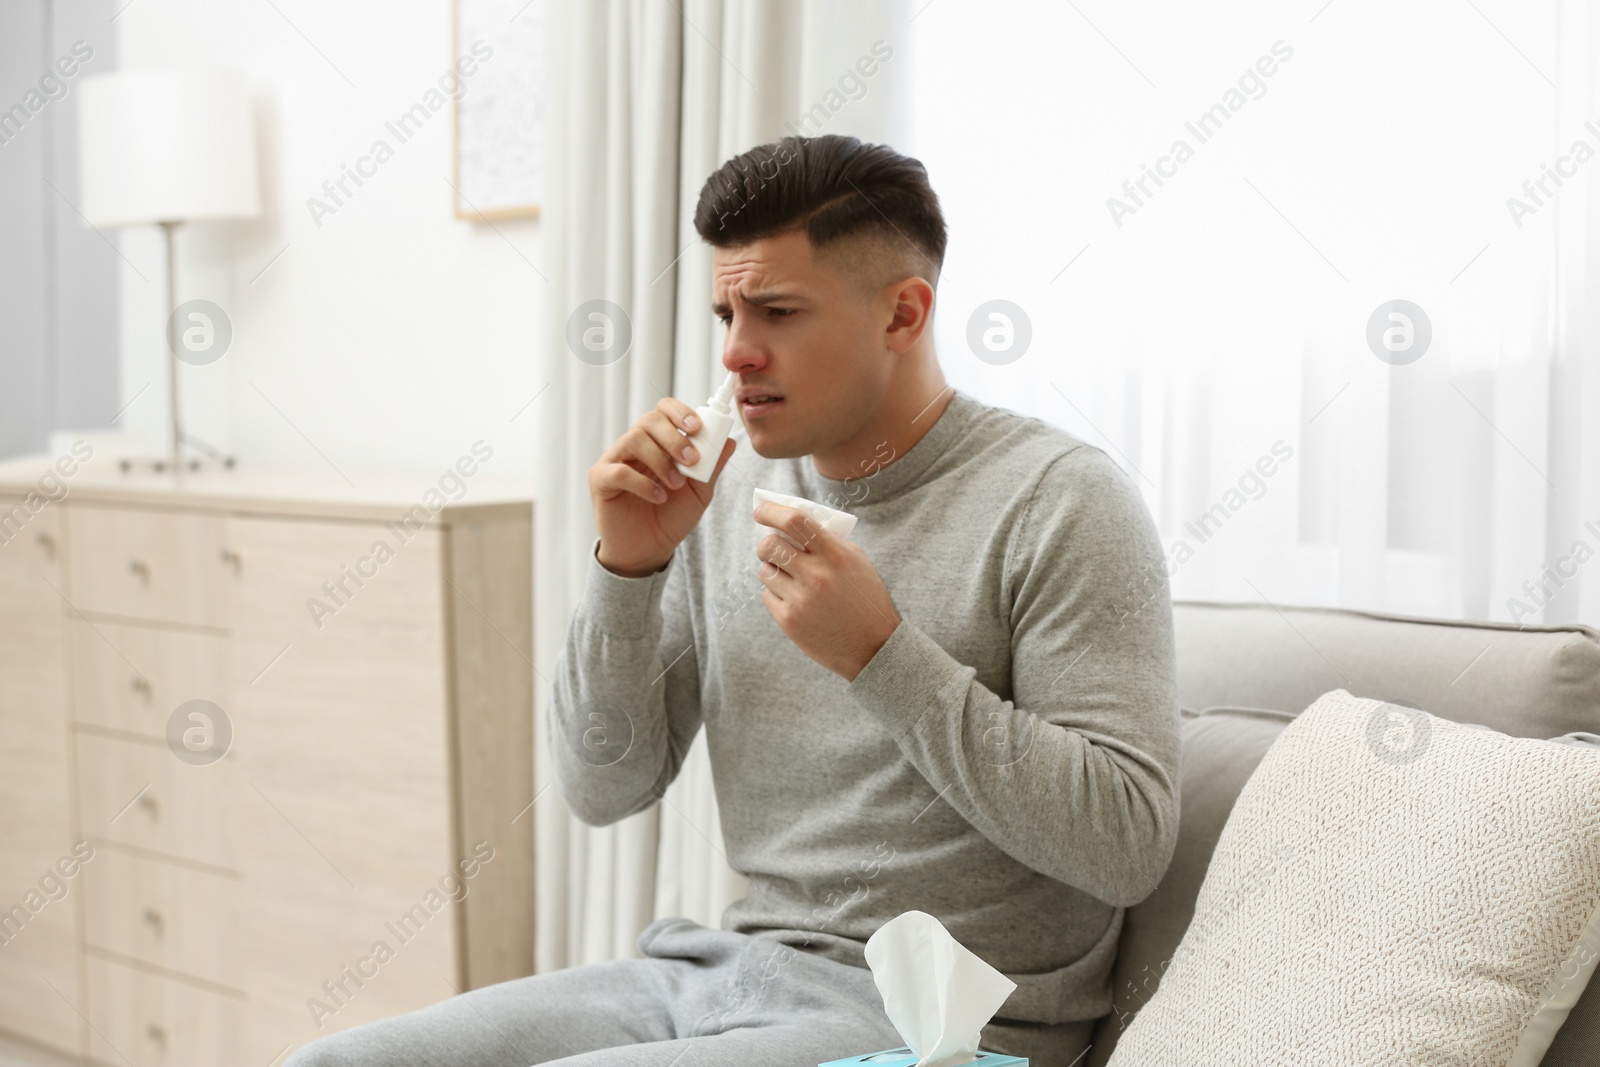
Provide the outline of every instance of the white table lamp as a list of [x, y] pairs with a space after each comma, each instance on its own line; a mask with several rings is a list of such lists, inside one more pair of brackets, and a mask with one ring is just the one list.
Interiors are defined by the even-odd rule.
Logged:
[[[81, 213], [96, 228], [159, 224], [165, 237], [169, 331], [178, 306], [174, 266], [174, 230], [185, 221], [251, 218], [261, 212], [252, 103], [247, 81], [235, 71], [185, 68], [122, 71], [85, 78], [79, 86], [79, 142]], [[184, 444], [196, 445], [215, 457], [217, 452], [183, 433], [178, 392], [178, 354], [169, 337], [170, 462], [174, 470], [182, 470]]]

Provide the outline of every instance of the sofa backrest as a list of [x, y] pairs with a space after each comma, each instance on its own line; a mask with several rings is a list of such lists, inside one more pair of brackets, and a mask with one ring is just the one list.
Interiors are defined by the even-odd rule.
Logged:
[[1356, 695], [1419, 708], [1452, 721], [1481, 724], [1514, 736], [1549, 738], [1577, 731], [1600, 732], [1600, 632], [1585, 626], [1540, 626], [1450, 621], [1332, 609], [1180, 602], [1174, 606], [1180, 704], [1197, 711], [1211, 706], [1252, 706], [1299, 712], [1324, 693], [1340, 687]]
[[[1575, 732], [1600, 733], [1600, 632], [1585, 626], [1524, 626], [1439, 620], [1342, 610], [1178, 601], [1174, 604], [1179, 700], [1184, 709], [1179, 836], [1172, 863], [1156, 891], [1126, 913], [1113, 980], [1113, 1011], [1099, 1022], [1087, 1062], [1090, 1067], [1104, 1067], [1121, 1032], [1153, 993], [1191, 918], [1207, 865], [1240, 789], [1285, 725], [1325, 692], [1335, 689], [1417, 708], [1454, 721], [1481, 724], [1514, 736], [1549, 738]], [[1600, 980], [1590, 984], [1545, 1056], [1544, 1067], [1594, 1067], [1593, 1049], [1600, 1049]]]

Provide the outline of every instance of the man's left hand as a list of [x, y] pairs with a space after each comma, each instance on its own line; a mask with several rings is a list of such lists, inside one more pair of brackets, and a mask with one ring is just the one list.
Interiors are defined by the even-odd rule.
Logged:
[[765, 587], [761, 599], [774, 620], [808, 657], [852, 682], [892, 634], [901, 619], [880, 576], [862, 547], [828, 532], [796, 508], [765, 501], [753, 510], [756, 522], [785, 531], [801, 548], [774, 534], [768, 534], [757, 543], [758, 574]]

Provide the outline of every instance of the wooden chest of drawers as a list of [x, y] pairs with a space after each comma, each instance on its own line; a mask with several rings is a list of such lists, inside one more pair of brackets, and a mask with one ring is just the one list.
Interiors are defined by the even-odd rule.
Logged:
[[0, 727], [9, 737], [0, 771], [0, 908], [18, 907], [0, 922], [0, 1028], [61, 1050], [115, 1064], [271, 1064], [312, 1037], [437, 1001], [459, 991], [532, 972], [531, 504], [526, 495], [458, 476], [461, 498], [449, 501], [424, 479], [353, 490], [312, 475], [223, 474], [177, 479], [76, 471], [53, 501], [34, 491], [46, 458], [0, 466], [0, 650]]

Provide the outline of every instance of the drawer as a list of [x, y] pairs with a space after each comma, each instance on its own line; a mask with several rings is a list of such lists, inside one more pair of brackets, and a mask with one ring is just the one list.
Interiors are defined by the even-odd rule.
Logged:
[[225, 554], [225, 522], [221, 515], [76, 505], [68, 505], [68, 551], [72, 601], [79, 610], [141, 619], [219, 628], [226, 626], [226, 593], [231, 557]]
[[48, 507], [30, 518], [19, 530], [10, 509], [20, 506], [14, 501], [0, 497], [0, 603], [6, 607], [0, 614], [0, 675], [5, 684], [0, 687], [0, 708], [33, 710], [61, 699], [60, 659], [62, 640], [60, 629], [67, 605], [57, 590], [63, 590], [59, 562], [59, 508]]
[[227, 693], [227, 639], [218, 636], [77, 619], [72, 625], [73, 700], [75, 721], [163, 738], [173, 710], [190, 700], [207, 699], [223, 705]]
[[[65, 842], [47, 852], [31, 848], [16, 853], [14, 843], [0, 830], [0, 883], [6, 896], [0, 907], [0, 1030], [75, 1056], [82, 1055], [82, 1023], [76, 1009], [79, 1002], [77, 929], [74, 895], [81, 893], [82, 866]], [[14, 1062], [0, 1050], [0, 1063], [13, 1067]], [[13, 819], [8, 812], [8, 823], [27, 823], [26, 819]], [[97, 850], [90, 854], [94, 862], [103, 853]], [[73, 877], [62, 876], [60, 871], [73, 871]]]
[[105, 738], [80, 731], [77, 736], [81, 827], [83, 835], [235, 869], [235, 841], [228, 825], [237, 794], [234, 753], [206, 766], [180, 761], [165, 743], [154, 744]]
[[226, 986], [240, 988], [243, 983], [235, 969], [234, 942], [241, 885], [238, 880], [161, 861], [125, 854], [108, 847], [97, 850], [94, 863], [85, 866], [85, 940], [88, 945]]
[[[15, 499], [0, 499], [0, 720], [0, 739], [4, 754], [0, 775], [0, 988], [0, 1029], [75, 1055], [82, 1054], [82, 1023], [74, 1007], [78, 1002], [76, 900], [80, 876], [72, 855], [63, 654], [65, 623], [57, 556], [61, 507], [51, 504], [34, 513]], [[61, 870], [73, 870], [73, 878], [60, 877]], [[50, 899], [65, 890], [64, 899]]]
[[92, 1058], [102, 1063], [140, 1067], [215, 1067], [237, 1063], [236, 1042], [243, 1017], [242, 999], [128, 967], [90, 955], [86, 961], [88, 988], [88, 1015], [92, 1025], [90, 1042]]

